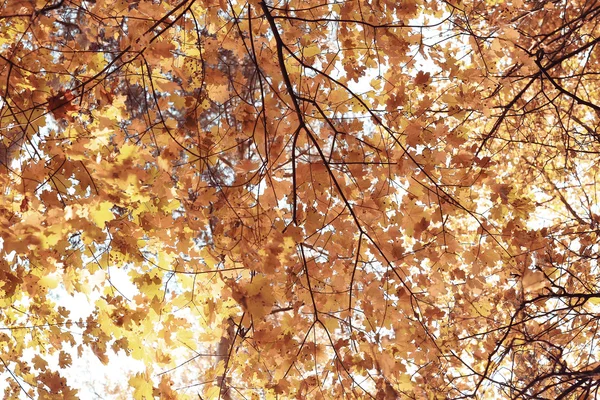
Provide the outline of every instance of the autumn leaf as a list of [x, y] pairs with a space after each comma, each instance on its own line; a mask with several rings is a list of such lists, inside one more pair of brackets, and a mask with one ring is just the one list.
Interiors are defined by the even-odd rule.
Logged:
[[78, 106], [72, 103], [75, 97], [71, 90], [61, 91], [56, 94], [51, 96], [47, 99], [47, 109], [54, 114], [55, 119], [69, 118], [71, 113], [78, 110], [80, 108]]
[[527, 292], [531, 292], [536, 291], [548, 285], [548, 282], [545, 277], [543, 273], [539, 271], [531, 271], [530, 269], [526, 269], [522, 280], [523, 290]]
[[48, 363], [42, 358], [38, 355], [35, 355], [32, 360], [32, 361], [34, 368], [35, 368], [41, 371], [45, 371], [48, 365]]
[[414, 83], [417, 85], [427, 85], [430, 81], [430, 73], [428, 72], [418, 71], [414, 79]]
[[129, 379], [129, 383], [134, 390], [134, 400], [144, 400], [153, 398], [153, 388], [152, 383], [149, 378], [146, 374], [139, 373]]
[[[115, 2], [11, 1], [0, 4], [0, 353], [4, 398], [85, 398], [74, 387], [91, 388], [101, 397], [186, 399], [323, 398], [586, 398], [597, 392], [600, 354], [595, 348], [600, 286], [598, 267], [600, 118], [598, 1], [441, 1], [339, 1]], [[93, 374], [73, 374], [72, 367], [93, 365]]]
[[25, 212], [27, 211], [29, 207], [28, 203], [28, 198], [25, 197], [21, 202], [20, 206], [20, 210], [21, 212]]
[[59, 354], [59, 366], [62, 368], [66, 368], [72, 365], [72, 359], [70, 354], [63, 351], [62, 350]]

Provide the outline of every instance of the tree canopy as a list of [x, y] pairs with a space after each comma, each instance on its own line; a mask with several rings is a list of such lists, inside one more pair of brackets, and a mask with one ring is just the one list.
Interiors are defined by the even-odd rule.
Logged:
[[[0, 375], [6, 379], [4, 398], [84, 398], [84, 378], [68, 373], [75, 360], [91, 356], [119, 372], [116, 355], [140, 361], [145, 368], [126, 377], [128, 385], [105, 385], [105, 395], [169, 399], [373, 398], [432, 399], [455, 398], [578, 399], [598, 397], [600, 385], [600, 276], [598, 164], [600, 160], [600, 1], [594, 0], [263, 0], [86, 0], [5, 0], [0, 7], [0, 238]], [[83, 302], [90, 310], [84, 314], [76, 307]]]

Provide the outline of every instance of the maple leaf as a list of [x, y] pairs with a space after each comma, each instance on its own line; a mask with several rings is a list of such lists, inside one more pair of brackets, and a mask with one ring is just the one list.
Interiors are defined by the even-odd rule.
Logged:
[[20, 211], [23, 212], [27, 211], [29, 207], [29, 202], [27, 197], [25, 197], [21, 202], [20, 207]]
[[134, 389], [134, 398], [137, 400], [142, 400], [149, 399], [153, 398], [153, 386], [151, 381], [147, 374], [138, 373], [134, 377], [130, 378], [129, 383]]
[[78, 106], [72, 103], [75, 97], [71, 90], [61, 90], [54, 95], [49, 97], [47, 100], [47, 107], [48, 111], [52, 112], [56, 119], [61, 119], [65, 118], [69, 119], [71, 112], [77, 111], [79, 108]]
[[59, 366], [62, 368], [66, 368], [72, 365], [72, 359], [70, 354], [63, 351], [62, 350], [59, 354]]
[[43, 383], [48, 389], [50, 393], [55, 395], [63, 392], [63, 391], [68, 389], [65, 378], [61, 377], [57, 372], [45, 371], [38, 376], [39, 381]]
[[35, 355], [32, 360], [34, 368], [35, 368], [41, 371], [45, 371], [48, 365], [48, 363], [42, 358], [38, 355]]
[[[263, 397], [382, 398], [530, 397], [583, 398], [598, 390], [595, 380], [573, 378], [597, 375], [600, 356], [591, 345], [598, 320], [598, 172], [600, 107], [597, 15], [600, 11], [596, 1], [339, 1], [327, 5], [315, 0], [228, 2], [134, 2], [114, 4], [98, 0], [82, 6], [65, 2], [4, 2], [0, 7], [0, 182], [3, 194], [0, 200], [0, 327], [0, 356], [8, 377], [5, 398], [36, 396], [23, 382], [36, 382], [39, 398], [76, 398], [71, 375], [61, 372], [91, 356], [125, 379], [106, 385], [101, 394], [128, 393], [136, 398], [185, 398], [192, 389], [204, 397], [228, 399]], [[141, 368], [130, 372], [120, 360], [135, 361]]]
[[430, 73], [428, 72], [418, 71], [414, 79], [414, 83], [417, 85], [426, 85], [431, 82], [430, 81]]
[[549, 284], [545, 277], [543, 273], [539, 271], [531, 271], [530, 269], [526, 269], [522, 280], [523, 289], [528, 292], [536, 291], [548, 285]]

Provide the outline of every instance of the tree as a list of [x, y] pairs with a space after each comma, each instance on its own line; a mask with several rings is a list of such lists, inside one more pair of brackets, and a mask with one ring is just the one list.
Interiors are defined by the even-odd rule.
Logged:
[[[597, 235], [600, 221], [596, 169], [600, 148], [599, 1], [394, 0], [249, 2], [196, 0], [152, 1], [4, 1], [0, 16], [0, 156], [2, 257], [0, 261], [0, 370], [8, 379], [5, 397], [78, 398], [77, 379], [67, 379], [66, 369], [88, 349], [104, 364], [116, 353], [144, 362], [145, 370], [130, 376], [127, 390], [137, 398], [493, 398], [578, 399], [598, 396], [600, 365], [598, 338], [600, 299]], [[92, 306], [88, 316], [77, 318], [72, 298], [84, 295]]]

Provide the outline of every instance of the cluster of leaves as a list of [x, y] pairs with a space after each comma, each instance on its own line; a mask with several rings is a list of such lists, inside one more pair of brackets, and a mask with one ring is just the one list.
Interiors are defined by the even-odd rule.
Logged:
[[[0, 370], [7, 379], [5, 397], [78, 398], [82, 380], [67, 373], [71, 363], [88, 353], [109, 366], [115, 354], [141, 361], [146, 369], [129, 377], [129, 386], [105, 389], [131, 393], [137, 398], [462, 398], [588, 398], [599, 393], [600, 354], [597, 333], [600, 326], [599, 208], [596, 175], [600, 149], [600, 0], [364, 0], [324, 1], [150, 0], [37, 0], [4, 2], [0, 7], [0, 222]], [[85, 317], [71, 303], [81, 295], [93, 306]]]

